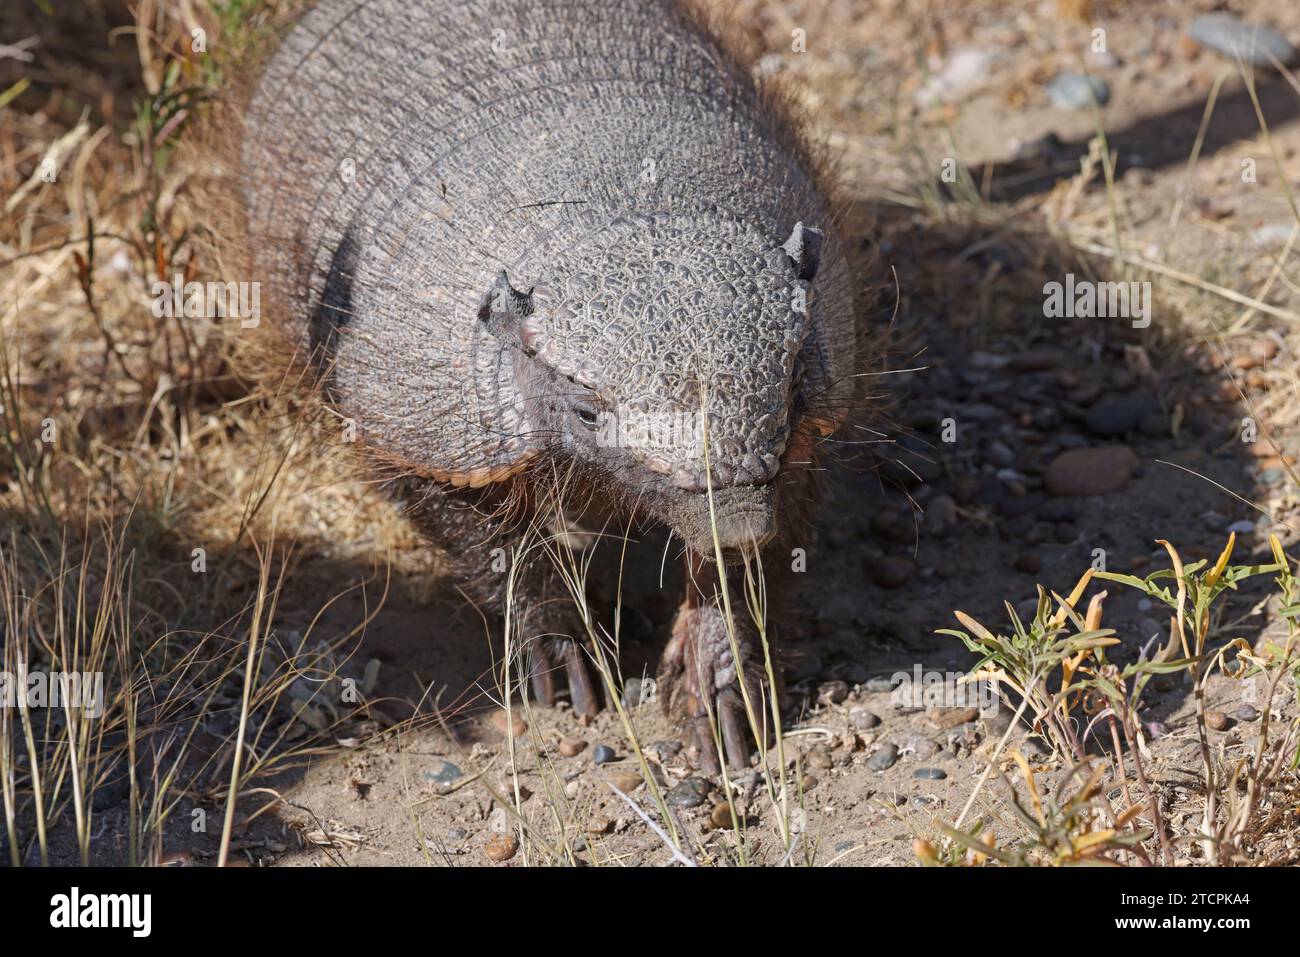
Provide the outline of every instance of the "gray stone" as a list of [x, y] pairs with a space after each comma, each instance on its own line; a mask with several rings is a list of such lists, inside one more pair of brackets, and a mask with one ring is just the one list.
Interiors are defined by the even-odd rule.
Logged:
[[685, 779], [667, 792], [664, 800], [671, 806], [689, 808], [698, 807], [704, 803], [712, 788], [708, 781], [701, 778], [692, 776]]
[[440, 759], [438, 764], [432, 769], [425, 772], [424, 777], [432, 783], [443, 785], [453, 783], [463, 777], [463, 772], [456, 764], [444, 759]]
[[1259, 66], [1271, 65], [1270, 54], [1284, 65], [1289, 65], [1295, 60], [1297, 51], [1280, 33], [1266, 26], [1248, 23], [1229, 13], [1220, 12], [1198, 16], [1189, 26], [1187, 34], [1191, 39], [1205, 47], [1235, 60], [1239, 57], [1245, 62]]
[[887, 770], [895, 764], [900, 753], [897, 745], [890, 743], [883, 746], [868, 759], [867, 766], [870, 770], [881, 771]]
[[1083, 110], [1091, 108], [1095, 101], [1097, 105], [1103, 106], [1108, 102], [1110, 94], [1108, 85], [1099, 78], [1076, 73], [1060, 73], [1046, 86], [1046, 92], [1053, 105], [1060, 109], [1073, 110]]
[[853, 727], [857, 730], [868, 730], [877, 726], [881, 723], [881, 719], [872, 712], [861, 708], [853, 708], [850, 712], [850, 721]]

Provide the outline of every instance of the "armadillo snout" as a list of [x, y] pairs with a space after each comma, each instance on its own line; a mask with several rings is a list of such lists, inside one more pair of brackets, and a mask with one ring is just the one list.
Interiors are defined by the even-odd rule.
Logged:
[[715, 541], [728, 563], [769, 543], [777, 533], [778, 514], [774, 486], [736, 487], [714, 491], [712, 512], [707, 494], [695, 493], [680, 497], [670, 523], [692, 551], [711, 561], [715, 554]]
[[741, 550], [748, 548], [761, 547], [770, 541], [776, 534], [775, 512], [770, 509], [745, 509], [718, 516], [716, 522], [716, 532], [718, 544], [724, 551]]

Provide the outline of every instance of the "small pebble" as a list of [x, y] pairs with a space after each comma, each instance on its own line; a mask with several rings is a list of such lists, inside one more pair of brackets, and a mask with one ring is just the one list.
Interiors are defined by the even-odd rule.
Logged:
[[947, 774], [944, 770], [937, 768], [918, 768], [913, 772], [913, 777], [917, 779], [932, 780], [943, 780], [947, 778]]
[[870, 757], [867, 762], [867, 767], [872, 770], [883, 771], [891, 767], [897, 762], [899, 751], [897, 745], [891, 743], [883, 746]]
[[905, 741], [905, 746], [911, 750], [917, 758], [924, 760], [934, 756], [939, 751], [939, 744], [928, 736], [920, 735], [910, 735]]
[[1252, 722], [1259, 719], [1260, 714], [1256, 708], [1248, 704], [1244, 704], [1237, 709], [1234, 713], [1234, 717], [1238, 720], [1244, 722]]
[[491, 720], [492, 726], [503, 736], [510, 734], [514, 737], [521, 737], [526, 730], [527, 726], [519, 712], [513, 711], [509, 713], [504, 709], [500, 709], [493, 714]]
[[850, 711], [850, 721], [853, 727], [857, 730], [868, 730], [877, 726], [881, 723], [881, 719], [872, 712], [859, 708], [855, 708]]
[[1206, 711], [1205, 720], [1207, 726], [1216, 731], [1225, 731], [1230, 725], [1230, 720], [1222, 711]]
[[495, 863], [499, 863], [509, 860], [516, 854], [519, 845], [516, 837], [511, 833], [501, 833], [493, 836], [485, 845], [485, 853], [489, 860]]
[[708, 781], [698, 777], [693, 776], [685, 779], [669, 790], [665, 796], [666, 803], [672, 806], [687, 808], [694, 808], [703, 804], [712, 788]]
[[425, 779], [437, 784], [451, 784], [463, 777], [463, 771], [455, 764], [446, 760], [440, 760], [438, 766], [431, 770], [425, 772]]
[[830, 754], [825, 747], [817, 747], [810, 750], [805, 756], [805, 763], [810, 767], [824, 770], [833, 767], [833, 762]]
[[608, 763], [615, 760], [616, 755], [615, 751], [611, 747], [602, 744], [595, 747], [592, 754], [592, 759], [595, 764], [600, 765]]
[[638, 774], [627, 772], [612, 775], [611, 779], [611, 783], [621, 791], [626, 794], [630, 794], [643, 783], [643, 778]]
[[713, 827], [721, 829], [731, 829], [733, 825], [733, 820], [730, 806], [725, 803], [718, 803], [713, 806], [710, 815], [710, 823]]
[[559, 746], [559, 750], [562, 755], [570, 757], [575, 756], [587, 748], [588, 742], [579, 738], [566, 737], [561, 739]]
[[1058, 455], [1047, 468], [1044, 478], [1048, 492], [1055, 497], [1081, 497], [1106, 494], [1117, 491], [1127, 485], [1139, 464], [1136, 454], [1127, 446], [1118, 445], [1104, 447], [1071, 449]]
[[1103, 106], [1108, 102], [1110, 95], [1108, 84], [1099, 78], [1076, 73], [1060, 73], [1047, 84], [1046, 92], [1053, 105], [1060, 109], [1073, 110], [1083, 110], [1091, 108], [1095, 99], [1096, 105]]

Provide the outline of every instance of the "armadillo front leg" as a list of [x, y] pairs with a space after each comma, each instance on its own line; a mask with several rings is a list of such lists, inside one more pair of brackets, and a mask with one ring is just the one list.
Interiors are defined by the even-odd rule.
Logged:
[[503, 518], [505, 489], [484, 493], [453, 489], [435, 482], [408, 480], [401, 488], [416, 526], [444, 553], [448, 574], [473, 603], [503, 617], [509, 610], [513, 632], [521, 637], [521, 647], [535, 698], [548, 706], [555, 703], [560, 675], [567, 681], [571, 706], [576, 714], [591, 716], [599, 710], [599, 699], [582, 646], [586, 631], [575, 603], [550, 556], [537, 543], [527, 518], [516, 515], [508, 525]]
[[779, 692], [767, 683], [762, 634], [745, 600], [744, 567], [726, 569], [728, 601], [724, 601], [717, 567], [687, 553], [686, 596], [676, 616], [660, 670], [660, 680], [666, 689], [665, 704], [669, 711], [685, 721], [691, 758], [706, 772], [715, 773], [720, 769], [718, 738], [731, 768], [748, 768], [753, 739], [765, 747], [770, 733], [772, 695]]

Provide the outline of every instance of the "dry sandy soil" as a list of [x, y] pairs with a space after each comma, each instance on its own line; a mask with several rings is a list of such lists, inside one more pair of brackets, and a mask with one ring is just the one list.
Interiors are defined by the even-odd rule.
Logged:
[[[619, 715], [608, 709], [586, 726], [566, 710], [513, 705], [519, 733], [511, 747], [499, 707], [500, 627], [460, 601], [393, 506], [343, 466], [322, 466], [295, 451], [274, 500], [281, 538], [298, 544], [271, 623], [276, 643], [310, 632], [361, 686], [369, 706], [316, 736], [320, 715], [276, 719], [300, 752], [250, 786], [235, 826], [236, 859], [264, 865], [555, 863], [663, 865], [674, 856], [645, 818], [660, 818], [643, 779], [647, 767], [673, 799], [683, 844], [702, 862], [913, 865], [918, 837], [936, 841], [936, 824], [955, 821], [978, 789], [970, 814], [1008, 843], [1022, 834], [1006, 796], [1024, 780], [1005, 751], [984, 787], [976, 786], [1009, 720], [1005, 709], [905, 706], [890, 689], [895, 672], [965, 673], [974, 660], [959, 640], [935, 631], [956, 626], [954, 608], [1005, 632], [1008, 604], [1031, 615], [1038, 584], [1064, 595], [1101, 555], [1109, 569], [1142, 575], [1169, 564], [1162, 538], [1188, 559], [1214, 559], [1235, 530], [1237, 563], [1269, 561], [1268, 534], [1293, 547], [1300, 524], [1296, 483], [1280, 453], [1296, 452], [1294, 219], [1286, 183], [1300, 184], [1300, 91], [1272, 69], [1254, 77], [1272, 141], [1265, 140], [1236, 64], [1184, 35], [1194, 15], [1222, 7], [1300, 43], [1300, 7], [1274, 3], [754, 3], [743, 4], [767, 74], [784, 74], [799, 91], [816, 131], [835, 149], [854, 205], [848, 226], [890, 269], [876, 321], [900, 343], [887, 380], [897, 420], [860, 439], [874, 468], [831, 465], [807, 569], [777, 630], [787, 670], [785, 755], [792, 769], [792, 853], [757, 772], [732, 780], [744, 838], [716, 808], [725, 783], [708, 779], [688, 801], [692, 771], [656, 701], [627, 703], [647, 764], [640, 762]], [[1146, 768], [1176, 834], [1196, 829], [1201, 761], [1190, 686], [1181, 677], [1156, 679], [1145, 693]], [[246, 571], [221, 600], [240, 608], [256, 590], [250, 551], [237, 532], [243, 492], [261, 467], [248, 458], [205, 473], [221, 503], [184, 524], [158, 523], [184, 556], [203, 522]], [[1115, 319], [1043, 317], [1044, 285], [1067, 274], [1152, 282], [1150, 327]], [[1294, 718], [1293, 694], [1268, 702], [1262, 681], [1214, 677], [1206, 684], [1214, 753], [1228, 762], [1251, 749], [1262, 712]], [[651, 675], [674, 608], [671, 590], [655, 588], [657, 552], [649, 545], [622, 624], [623, 675]], [[1266, 575], [1233, 594], [1210, 640], [1284, 641], [1286, 630]], [[1169, 616], [1133, 590], [1111, 585], [1103, 619], [1121, 641], [1111, 659], [1131, 662], [1154, 636], [1168, 636]], [[47, 254], [23, 278], [20, 324], [86, 305], [68, 258]], [[197, 786], [183, 796], [161, 842], [170, 861], [213, 861], [221, 828], [192, 829], [194, 806], [219, 819], [224, 804]], [[41, 144], [67, 128], [67, 110], [29, 97], [17, 102], [47, 117], [39, 129], [7, 119], [7, 193], [31, 174]], [[1274, 797], [1275, 816], [1248, 842], [1251, 861], [1295, 862], [1295, 782], [1286, 778]], [[1075, 472], [1102, 494], [1064, 497], [1050, 466], [1066, 451], [1107, 447], [1132, 450], [1123, 468], [1095, 460]], [[1055, 74], [1086, 68], [1110, 88], [1100, 109], [1064, 110], [1045, 91]], [[1019, 727], [1007, 743], [1027, 756], [1044, 795], [1053, 795], [1069, 765]], [[98, 812], [96, 860], [126, 859], [125, 805], [120, 792]], [[236, 689], [205, 716], [203, 746], [218, 754], [239, 720]], [[89, 168], [107, 176], [124, 107], [120, 99], [97, 112], [91, 129], [110, 128]], [[112, 266], [112, 240], [100, 252], [99, 287], [142, 282], [135, 265]], [[1118, 160], [1111, 189], [1102, 164], [1085, 160], [1100, 126]], [[972, 177], [976, 195], [953, 195], [941, 177], [948, 157]], [[169, 621], [169, 628], [217, 629], [222, 602], [211, 601], [201, 620]], [[1193, 166], [1189, 163], [1210, 95], [1217, 99]], [[57, 859], [76, 859], [74, 839], [55, 841]], [[1116, 245], [1157, 272], [1118, 264]], [[1106, 55], [1090, 51], [1094, 27], [1106, 29]], [[1199, 860], [1200, 847], [1180, 843], [1178, 861]], [[791, 51], [792, 30], [806, 30], [806, 52]], [[102, 195], [89, 205], [109, 219], [114, 207]], [[1248, 416], [1266, 435], [1242, 442]], [[5, 257], [25, 240], [15, 229]]]

